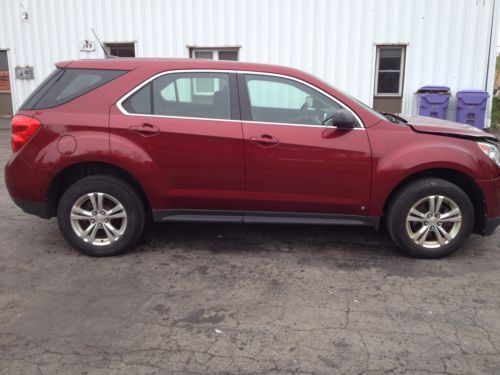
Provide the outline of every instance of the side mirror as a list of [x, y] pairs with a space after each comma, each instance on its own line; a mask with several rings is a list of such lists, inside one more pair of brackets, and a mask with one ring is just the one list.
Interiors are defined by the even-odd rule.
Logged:
[[349, 111], [347, 109], [341, 108], [336, 111], [332, 117], [332, 123], [331, 121], [332, 126], [336, 127], [340, 129], [351, 129], [356, 127], [357, 125], [357, 121], [353, 114]]

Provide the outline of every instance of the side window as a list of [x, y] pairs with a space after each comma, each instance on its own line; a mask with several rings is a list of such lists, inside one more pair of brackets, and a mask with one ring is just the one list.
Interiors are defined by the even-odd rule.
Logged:
[[153, 114], [152, 108], [151, 95], [151, 82], [141, 88], [125, 101], [124, 101], [122, 105], [125, 110], [130, 113], [145, 114]]
[[66, 69], [57, 69], [45, 80], [37, 88], [26, 100], [22, 105], [20, 109], [43, 109], [57, 106], [68, 102], [101, 86], [126, 73], [126, 71], [114, 70], [84, 69], [77, 69], [70, 68]]
[[245, 79], [247, 86], [251, 112], [254, 121], [265, 122], [284, 123], [314, 125], [320, 125], [338, 110], [341, 106], [321, 93], [304, 84], [288, 79], [277, 77], [260, 75], [246, 74]]
[[149, 83], [124, 101], [122, 105], [129, 113], [162, 115], [164, 116], [230, 119], [229, 75], [225, 73], [187, 73], [166, 74]]

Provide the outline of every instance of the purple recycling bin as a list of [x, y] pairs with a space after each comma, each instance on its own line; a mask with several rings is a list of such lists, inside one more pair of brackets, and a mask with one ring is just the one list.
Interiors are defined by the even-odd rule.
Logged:
[[457, 93], [457, 102], [456, 121], [462, 123], [472, 125], [478, 128], [482, 129], [484, 128], [486, 108], [489, 95], [486, 91], [480, 90], [464, 90]]
[[419, 115], [428, 117], [432, 117], [442, 119], [446, 119], [446, 116], [449, 103], [450, 93], [450, 88], [445, 86], [425, 86], [420, 88], [417, 92], [419, 95]]

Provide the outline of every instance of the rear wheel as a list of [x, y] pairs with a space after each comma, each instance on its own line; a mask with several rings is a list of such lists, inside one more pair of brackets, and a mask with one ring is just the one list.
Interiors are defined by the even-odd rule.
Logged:
[[472, 231], [474, 220], [474, 210], [471, 202], [466, 193], [457, 186], [447, 181], [435, 178], [426, 178], [411, 183], [398, 192], [389, 206], [387, 222], [388, 230], [395, 243], [408, 255], [421, 258], [439, 258], [447, 256], [460, 248]]
[[144, 207], [141, 199], [135, 190], [125, 182], [117, 178], [103, 175], [97, 175], [84, 178], [76, 182], [65, 191], [59, 202], [58, 209], [58, 224], [63, 235], [70, 244], [82, 253], [92, 256], [108, 256], [121, 254], [134, 246], [143, 230], [145, 219]]

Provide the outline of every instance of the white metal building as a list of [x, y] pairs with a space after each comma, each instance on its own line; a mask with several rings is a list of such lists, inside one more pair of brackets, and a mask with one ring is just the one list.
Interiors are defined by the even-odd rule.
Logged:
[[[105, 56], [90, 28], [114, 55], [144, 57], [198, 57], [228, 59], [292, 66], [312, 73], [370, 105], [380, 108], [400, 108], [403, 113], [417, 113], [416, 89], [425, 85], [448, 85], [454, 93], [463, 89], [484, 89], [492, 95], [495, 67], [495, 52], [499, 7], [495, 0], [141, 0], [0, 0], [0, 56], [6, 56], [14, 110], [53, 68], [53, 63], [58, 60], [100, 58]], [[453, 96], [447, 118], [454, 119], [455, 101]]]

